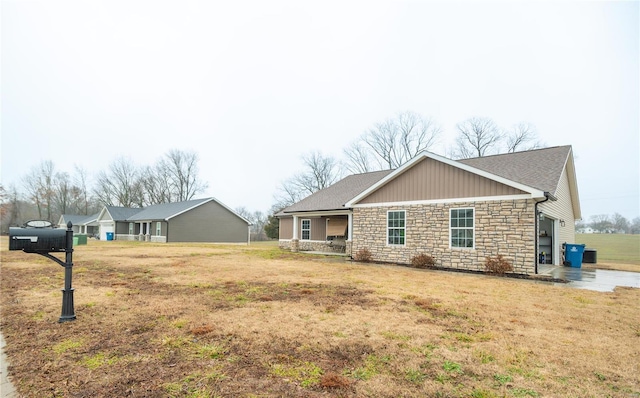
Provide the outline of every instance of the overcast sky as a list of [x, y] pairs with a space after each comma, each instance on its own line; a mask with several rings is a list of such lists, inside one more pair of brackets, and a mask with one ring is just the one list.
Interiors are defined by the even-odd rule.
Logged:
[[122, 155], [141, 166], [154, 164], [169, 149], [196, 151], [200, 157], [200, 174], [210, 187], [201, 197], [213, 196], [230, 207], [267, 211], [272, 204], [278, 184], [302, 169], [301, 156], [314, 150], [341, 158], [343, 149], [372, 125], [407, 110], [435, 119], [443, 129], [442, 140], [432, 151], [445, 156], [456, 134], [455, 124], [474, 116], [489, 117], [505, 129], [523, 120], [536, 126], [541, 140], [549, 146], [573, 145], [583, 217], [618, 212], [629, 218], [640, 216], [640, 87], [639, 2], [590, 2], [266, 1], [56, 1], [3, 1], [2, 5], [1, 102], [1, 178], [3, 185], [18, 184], [31, 167], [50, 159], [59, 171], [72, 172], [76, 164], [95, 174]]

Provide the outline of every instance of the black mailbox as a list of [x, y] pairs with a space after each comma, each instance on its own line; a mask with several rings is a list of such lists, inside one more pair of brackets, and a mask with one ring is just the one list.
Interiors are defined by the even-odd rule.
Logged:
[[62, 229], [48, 228], [34, 228], [28, 227], [26, 228], [9, 228], [9, 250], [22, 250], [28, 253], [64, 252], [67, 248], [66, 230]]

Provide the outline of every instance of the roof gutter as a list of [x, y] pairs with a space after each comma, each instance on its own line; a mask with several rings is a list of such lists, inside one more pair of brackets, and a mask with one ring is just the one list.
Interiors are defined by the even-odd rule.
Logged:
[[539, 227], [539, 213], [538, 206], [542, 203], [549, 201], [557, 201], [557, 198], [548, 192], [544, 192], [545, 200], [537, 201], [534, 206], [535, 224], [535, 230], [534, 234], [535, 236], [534, 242], [535, 240], [535, 254], [534, 258], [535, 266], [535, 274], [538, 275], [538, 261], [539, 257], [538, 253], [539, 245], [539, 239], [538, 235]]

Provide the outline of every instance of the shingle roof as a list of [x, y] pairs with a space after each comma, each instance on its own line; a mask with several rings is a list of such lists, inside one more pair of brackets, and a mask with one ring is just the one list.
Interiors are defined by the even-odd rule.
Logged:
[[83, 224], [83, 221], [89, 217], [86, 215], [79, 215], [65, 214], [61, 216], [64, 219], [65, 223], [72, 222], [73, 225], [79, 225]]
[[383, 170], [374, 172], [351, 175], [322, 190], [318, 191], [302, 200], [282, 210], [279, 214], [295, 212], [336, 210], [345, 209], [344, 204], [392, 172], [392, 170]]
[[126, 221], [137, 221], [160, 220], [165, 220], [169, 218], [192, 208], [213, 200], [213, 198], [204, 198], [206, 199], [201, 199], [170, 203], [160, 204], [149, 206], [143, 209], [137, 209], [136, 213], [127, 217]]
[[459, 162], [499, 176], [555, 195], [565, 165], [571, 150], [571, 146], [559, 146], [542, 149], [459, 160]]
[[[555, 195], [564, 168], [571, 150], [571, 146], [559, 146], [542, 149], [459, 160], [458, 162], [530, 187]], [[390, 174], [393, 170], [381, 171], [348, 176], [329, 187], [319, 191], [284, 209], [278, 215], [296, 212], [338, 210], [343, 209], [345, 204]]]
[[120, 207], [112, 206], [106, 206], [106, 209], [109, 213], [114, 221], [124, 221], [135, 214], [141, 211], [143, 209], [137, 208]]

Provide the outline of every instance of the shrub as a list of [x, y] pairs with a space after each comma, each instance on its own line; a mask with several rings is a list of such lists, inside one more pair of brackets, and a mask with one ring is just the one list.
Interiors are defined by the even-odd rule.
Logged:
[[433, 267], [435, 264], [435, 260], [433, 257], [426, 254], [419, 254], [414, 256], [413, 256], [411, 260], [411, 265], [416, 268], [422, 268]]
[[363, 248], [359, 250], [358, 250], [354, 256], [354, 260], [361, 262], [371, 262], [373, 258], [372, 254], [367, 248]]
[[505, 259], [504, 259], [502, 255], [497, 255], [495, 258], [487, 257], [485, 263], [485, 269], [488, 273], [497, 274], [504, 274], [508, 272], [512, 272], [513, 268], [512, 264]]

